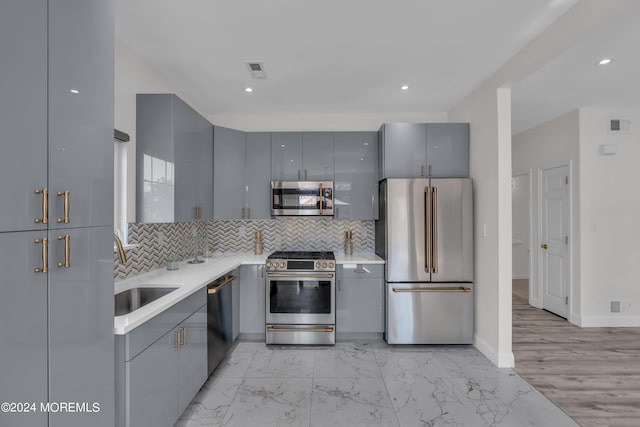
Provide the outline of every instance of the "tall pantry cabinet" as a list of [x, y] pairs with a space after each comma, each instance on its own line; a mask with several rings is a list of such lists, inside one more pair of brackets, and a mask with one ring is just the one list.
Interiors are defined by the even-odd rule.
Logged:
[[[0, 79], [0, 347], [0, 402], [16, 402], [15, 412], [0, 411], [0, 426], [112, 426], [114, 422], [113, 278], [113, 133], [114, 7], [112, 0], [5, 0], [0, 3], [0, 56], [2, 60]], [[24, 403], [35, 404], [25, 409]]]

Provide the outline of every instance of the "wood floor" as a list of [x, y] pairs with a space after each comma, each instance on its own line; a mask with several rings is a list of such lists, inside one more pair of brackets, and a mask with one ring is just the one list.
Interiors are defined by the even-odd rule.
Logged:
[[526, 300], [513, 296], [513, 350], [515, 357], [515, 369], [518, 373], [583, 426], [640, 426], [640, 328], [580, 328], [551, 313], [531, 307]]
[[517, 296], [527, 301], [529, 297], [529, 279], [512, 279], [512, 291], [513, 295]]

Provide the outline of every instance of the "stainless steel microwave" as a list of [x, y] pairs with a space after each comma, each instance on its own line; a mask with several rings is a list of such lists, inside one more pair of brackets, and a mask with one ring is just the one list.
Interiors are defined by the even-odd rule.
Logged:
[[271, 181], [271, 212], [272, 216], [334, 216], [334, 185], [333, 181]]

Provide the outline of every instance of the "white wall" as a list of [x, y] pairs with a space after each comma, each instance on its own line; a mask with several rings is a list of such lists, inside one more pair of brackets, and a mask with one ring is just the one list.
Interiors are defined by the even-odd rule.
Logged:
[[168, 83], [154, 70], [123, 44], [116, 39], [115, 50], [115, 97], [114, 116], [115, 128], [129, 134], [132, 140], [126, 144], [127, 169], [126, 167], [127, 209], [126, 222], [135, 222], [136, 192], [135, 178], [136, 170], [135, 152], [136, 138], [136, 93], [176, 93], [196, 110], [198, 109], [183, 95]]
[[[638, 164], [640, 157], [640, 109], [600, 109], [586, 108], [579, 110], [580, 151], [580, 181], [582, 190], [580, 196], [581, 228], [580, 232], [582, 260], [581, 267], [582, 301], [581, 326], [640, 326], [640, 276], [637, 271], [640, 260], [640, 168]], [[607, 123], [610, 118], [623, 118], [632, 120], [632, 131], [628, 133], [608, 133]], [[617, 155], [601, 156], [599, 150], [600, 144], [616, 145]], [[612, 299], [621, 301], [624, 312], [619, 314], [609, 314], [609, 303]]]
[[574, 110], [550, 121], [513, 136], [512, 149], [512, 161], [514, 173], [530, 170], [532, 174], [532, 216], [531, 221], [533, 229], [531, 275], [530, 279], [531, 295], [530, 303], [538, 308], [542, 305], [538, 271], [539, 267], [539, 248], [541, 243], [539, 233], [538, 190], [539, 168], [548, 166], [562, 162], [569, 162], [571, 170], [570, 188], [572, 228], [570, 232], [570, 273], [569, 294], [570, 300], [569, 319], [575, 323], [580, 312], [580, 232], [579, 204], [580, 184], [579, 173], [580, 169], [579, 154], [579, 120], [578, 111]]
[[527, 173], [515, 176], [512, 181], [512, 236], [513, 240], [512, 255], [512, 277], [515, 279], [529, 279], [529, 261], [530, 239], [530, 175], [527, 170]]
[[511, 120], [510, 89], [497, 88], [488, 83], [465, 99], [449, 113], [450, 121], [470, 122], [470, 174], [474, 181], [474, 242], [475, 264], [474, 280], [475, 298], [475, 346], [499, 367], [512, 367], [514, 362], [511, 345], [511, 207]]

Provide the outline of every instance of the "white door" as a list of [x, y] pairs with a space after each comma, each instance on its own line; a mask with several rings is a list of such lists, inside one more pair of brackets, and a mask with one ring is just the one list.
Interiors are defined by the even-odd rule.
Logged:
[[569, 253], [568, 247], [569, 229], [569, 169], [567, 165], [542, 169], [539, 194], [541, 211], [540, 225], [541, 229], [540, 252], [540, 283], [542, 287], [542, 302], [543, 308], [565, 318], [568, 316]]

